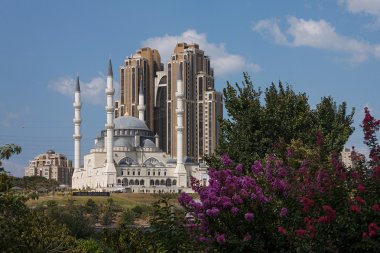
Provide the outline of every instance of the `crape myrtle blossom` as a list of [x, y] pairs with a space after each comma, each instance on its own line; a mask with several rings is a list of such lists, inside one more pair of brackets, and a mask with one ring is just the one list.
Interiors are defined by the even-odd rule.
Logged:
[[316, 252], [323, 248], [326, 252], [351, 251], [355, 242], [357, 249], [364, 246], [365, 252], [371, 252], [380, 247], [379, 237], [380, 211], [380, 149], [375, 137], [380, 125], [380, 121], [375, 120], [366, 109], [366, 117], [363, 121], [366, 142], [371, 150], [370, 161], [366, 164], [348, 170], [337, 156], [332, 155], [329, 161], [321, 161], [319, 155], [325, 142], [323, 133], [319, 133], [316, 140], [318, 146], [314, 150], [310, 151], [311, 155], [299, 158], [300, 151], [293, 147], [286, 148], [283, 160], [274, 155], [268, 155], [265, 159], [252, 163], [251, 170], [243, 169], [243, 165], [234, 161], [225, 153], [221, 158], [222, 168], [209, 168], [209, 186], [203, 186], [195, 180], [191, 180], [194, 191], [198, 194], [196, 202], [189, 194], [181, 193], [178, 200], [182, 207], [192, 214], [193, 219], [187, 219], [189, 236], [207, 248], [219, 252], [228, 249], [232, 251], [238, 248], [242, 252]]

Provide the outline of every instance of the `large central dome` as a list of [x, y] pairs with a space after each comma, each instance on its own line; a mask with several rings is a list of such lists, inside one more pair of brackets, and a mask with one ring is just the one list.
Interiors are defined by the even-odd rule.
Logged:
[[145, 130], [149, 130], [149, 129], [143, 121], [135, 117], [131, 116], [120, 116], [114, 120], [115, 128], [116, 129], [130, 129]]

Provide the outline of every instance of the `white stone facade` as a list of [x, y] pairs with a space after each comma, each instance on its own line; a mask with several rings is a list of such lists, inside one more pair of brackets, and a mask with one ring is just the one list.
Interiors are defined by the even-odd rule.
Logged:
[[[145, 123], [143, 117], [143, 113], [139, 114], [140, 118], [129, 116], [121, 116], [115, 119], [111, 108], [113, 105], [113, 79], [111, 62], [110, 62], [107, 80], [107, 87], [106, 91], [107, 101], [106, 111], [107, 117], [106, 129], [102, 131], [100, 136], [95, 139], [95, 145], [89, 154], [85, 155], [83, 161], [83, 166], [75, 170], [72, 179], [72, 188], [79, 190], [108, 191], [120, 191], [150, 193], [156, 193], [169, 192], [174, 193], [183, 192], [192, 192], [190, 183], [192, 177], [196, 178], [203, 184], [207, 184], [208, 180], [207, 167], [203, 164], [197, 164], [181, 156], [177, 160], [163, 152], [158, 147], [159, 137], [150, 130]], [[181, 133], [183, 119], [179, 116], [177, 122], [177, 127], [178, 135], [177, 142], [182, 142], [183, 136]], [[182, 92], [180, 88], [177, 93], [177, 100], [182, 103]], [[82, 121], [77, 120], [75, 129], [77, 136], [80, 122]], [[144, 107], [143, 103], [144, 99], [140, 98], [140, 108], [142, 112]], [[182, 105], [178, 105], [178, 111], [183, 111]], [[77, 116], [79, 107], [74, 107]], [[177, 81], [180, 87], [181, 81], [179, 77]], [[81, 147], [77, 143], [74, 148]], [[74, 138], [76, 142], [81, 140]], [[76, 149], [75, 154], [80, 153]], [[78, 101], [78, 94], [75, 100]]]

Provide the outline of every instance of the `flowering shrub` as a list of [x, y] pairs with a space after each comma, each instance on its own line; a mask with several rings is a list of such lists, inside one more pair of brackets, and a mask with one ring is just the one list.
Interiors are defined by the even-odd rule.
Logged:
[[221, 157], [222, 167], [209, 169], [209, 185], [205, 187], [193, 180], [193, 188], [199, 195], [199, 201], [184, 193], [179, 196], [178, 201], [190, 215], [187, 221], [187, 228], [190, 235], [207, 249], [228, 252], [291, 252], [295, 251], [308, 252], [373, 252], [380, 248], [379, 236], [380, 216], [380, 148], [377, 142], [376, 133], [379, 129], [380, 121], [376, 121], [365, 108], [366, 117], [363, 121], [363, 128], [365, 135], [365, 143], [370, 147], [370, 160], [367, 166], [360, 164], [354, 168], [347, 170], [337, 157], [332, 157], [329, 163], [321, 162], [318, 153], [323, 142], [323, 137], [319, 135], [315, 150], [308, 158], [300, 162], [296, 149], [289, 147], [286, 158], [282, 160], [274, 156], [268, 156], [264, 162], [256, 161], [249, 170], [243, 169], [241, 164], [236, 165], [226, 154]]

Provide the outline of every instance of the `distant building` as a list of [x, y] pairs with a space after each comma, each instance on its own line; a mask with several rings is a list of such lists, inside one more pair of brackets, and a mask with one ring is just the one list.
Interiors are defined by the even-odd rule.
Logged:
[[32, 160], [29, 161], [29, 167], [25, 171], [25, 176], [40, 176], [44, 177], [48, 179], [52, 179], [56, 180], [61, 184], [67, 185], [71, 185], [73, 170], [72, 163], [65, 155], [56, 153], [52, 150], [49, 150], [45, 153], [41, 154], [37, 156]]
[[356, 151], [354, 146], [353, 145], [352, 149], [346, 148], [341, 152], [341, 159], [344, 165], [348, 168], [352, 168], [356, 166], [359, 162], [365, 162], [365, 155], [362, 154]]

